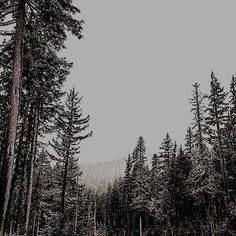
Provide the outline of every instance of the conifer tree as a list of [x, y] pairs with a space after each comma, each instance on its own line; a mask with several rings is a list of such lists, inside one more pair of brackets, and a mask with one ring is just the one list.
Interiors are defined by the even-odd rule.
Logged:
[[[22, 88], [19, 115], [18, 119], [19, 139], [17, 140], [17, 144], [16, 163], [14, 170], [10, 196], [13, 195], [19, 196], [19, 205], [23, 203], [19, 194], [14, 190], [15, 188], [22, 189], [26, 180], [28, 182], [28, 186], [32, 186], [33, 182], [34, 162], [37, 145], [37, 136], [50, 131], [50, 126], [58, 109], [58, 104], [60, 99], [63, 94], [61, 88], [69, 72], [71, 65], [71, 63], [66, 62], [66, 60], [57, 56], [53, 45], [45, 44], [46, 39], [43, 30], [45, 29], [36, 28], [36, 23], [32, 22], [26, 25], [25, 30], [26, 39], [24, 41], [24, 66], [22, 82]], [[11, 71], [12, 70], [6, 66], [11, 63], [11, 57], [8, 50], [1, 55], [3, 70], [2, 74], [5, 87], [5, 93], [8, 93], [8, 76]], [[25, 215], [25, 229], [28, 227], [31, 200], [32, 196], [32, 188], [28, 188], [27, 212], [17, 210], [20, 214]], [[20, 179], [22, 179], [20, 186], [15, 186]], [[27, 174], [27, 178], [23, 178], [25, 171]], [[31, 145], [31, 152], [27, 151]], [[25, 145], [22, 141], [26, 138]], [[23, 218], [24, 216], [18, 218]]]
[[148, 214], [150, 203], [150, 189], [148, 185], [149, 174], [149, 170], [147, 165], [146, 162], [147, 159], [145, 155], [146, 151], [145, 143], [143, 137], [141, 136], [138, 140], [137, 144], [134, 150], [133, 155], [134, 164], [132, 172], [132, 202], [131, 206], [132, 208], [135, 212], [135, 216], [138, 217], [139, 221], [139, 232], [140, 236], [142, 235], [143, 231], [143, 216], [145, 216]]
[[236, 187], [236, 161], [235, 157], [236, 151], [236, 79], [233, 75], [232, 78], [230, 85], [229, 106], [229, 112], [228, 110], [229, 115], [226, 122], [224, 130], [224, 139], [223, 143], [225, 148], [224, 149], [224, 154], [226, 161], [226, 168], [227, 178], [229, 190], [231, 197], [235, 198], [236, 190], [235, 185]]
[[191, 213], [191, 194], [188, 188], [187, 182], [191, 168], [191, 161], [189, 155], [185, 154], [183, 150], [181, 145], [175, 158], [173, 158], [169, 175], [168, 191], [170, 196], [172, 212], [172, 219], [174, 231], [178, 235], [187, 234], [186, 229], [182, 233], [180, 225], [186, 225], [190, 219]]
[[190, 157], [192, 156], [194, 147], [193, 134], [191, 129], [190, 126], [187, 130], [187, 132], [185, 138], [185, 150], [186, 154]]
[[[0, 197], [1, 201], [0, 208], [1, 231], [0, 235], [7, 233], [5, 222], [6, 222], [7, 210], [10, 205], [11, 199], [11, 189], [15, 189], [12, 186], [14, 155], [17, 127], [17, 120], [19, 112], [20, 97], [21, 91], [19, 86], [22, 81], [23, 65], [24, 64], [23, 51], [24, 47], [23, 32], [26, 34], [26, 28], [33, 22], [37, 22], [37, 28], [45, 30], [44, 31], [43, 37], [47, 38], [44, 42], [52, 47], [55, 46], [56, 52], [64, 48], [64, 42], [66, 38], [66, 32], [70, 31], [79, 38], [81, 39], [82, 21], [75, 20], [72, 16], [80, 11], [72, 5], [72, 1], [61, 1], [56, 4], [52, 1], [36, 1], [20, 0], [18, 1], [3, 1], [0, 11], [1, 26], [7, 26], [16, 23], [15, 32], [1, 31], [1, 35], [8, 35], [13, 36], [14, 47], [11, 90], [10, 94], [11, 100], [10, 106], [8, 127], [7, 134], [6, 143], [4, 147], [5, 151], [2, 159], [3, 171], [1, 174], [1, 188]], [[28, 204], [26, 212], [26, 229], [30, 211], [30, 207], [29, 209], [32, 194], [33, 170], [33, 154], [31, 157], [31, 162], [28, 175], [27, 181], [28, 181]], [[32, 143], [32, 153], [36, 153], [36, 138]], [[39, 38], [43, 35], [39, 33], [37, 36]], [[5, 47], [4, 50], [8, 50], [11, 47]]]
[[174, 147], [173, 143], [168, 133], [167, 132], [166, 136], [161, 144], [160, 149], [160, 154], [159, 154], [161, 162], [161, 168], [162, 170], [160, 176], [160, 180], [161, 184], [160, 189], [160, 197], [159, 195], [161, 210], [161, 217], [160, 221], [162, 222], [162, 226], [163, 226], [162, 230], [168, 232], [173, 233], [173, 219], [174, 211], [172, 202], [172, 198], [170, 188], [170, 175], [175, 161], [174, 158], [174, 151], [173, 153]]
[[160, 197], [161, 192], [162, 188], [161, 175], [162, 170], [160, 156], [156, 155], [158, 154], [153, 154], [152, 160], [151, 163], [150, 177], [149, 181], [151, 192], [151, 200], [152, 202], [150, 210], [151, 210], [152, 215], [154, 215], [154, 231], [157, 235], [159, 228], [160, 230], [160, 225], [159, 225], [161, 221], [160, 218], [161, 214]]
[[45, 193], [44, 192], [46, 179], [48, 176], [49, 171], [50, 167], [50, 163], [49, 156], [45, 148], [43, 147], [36, 157], [35, 176], [34, 187], [33, 185], [32, 202], [32, 216], [30, 224], [31, 226], [29, 231], [31, 236], [32, 235], [38, 235], [39, 227], [41, 223], [41, 219], [42, 203], [42, 198]]
[[226, 101], [227, 93], [225, 92], [223, 87], [221, 87], [220, 83], [216, 77], [215, 76], [213, 72], [211, 74], [211, 80], [210, 87], [211, 85], [210, 95], [208, 96], [209, 104], [206, 110], [208, 112], [208, 116], [206, 117], [206, 121], [208, 126], [209, 138], [210, 142], [213, 146], [217, 155], [220, 160], [220, 173], [222, 174], [223, 178], [223, 182], [224, 190], [228, 191], [227, 190], [228, 186], [227, 181], [227, 176], [225, 164], [225, 160], [223, 148], [224, 130], [224, 126], [226, 123], [227, 119], [227, 115], [228, 105]]
[[132, 175], [133, 161], [130, 155], [129, 155], [127, 160], [126, 161], [126, 166], [124, 178], [124, 185], [123, 192], [124, 198], [123, 196], [124, 202], [124, 203], [126, 211], [126, 226], [127, 227], [126, 231], [128, 235], [130, 232], [130, 221], [131, 219], [130, 208], [132, 201]]
[[[10, 113], [9, 117], [7, 134], [6, 145], [4, 154], [2, 162], [2, 168], [0, 182], [0, 190], [1, 188], [0, 197], [0, 235], [2, 236], [7, 235], [7, 231], [5, 223], [7, 214], [7, 209], [9, 204], [10, 194], [10, 190], [12, 182], [14, 161], [15, 141], [16, 137], [19, 103], [20, 83], [22, 75], [22, 59], [23, 55], [22, 53], [23, 35], [25, 19], [25, 0], [19, 0], [16, 19], [16, 26], [14, 46], [13, 66], [12, 71], [12, 75], [10, 108]], [[6, 2], [4, 7], [6, 8]]]
[[[221, 176], [215, 169], [214, 165], [214, 161], [215, 157], [213, 152], [205, 147], [205, 151], [199, 156], [197, 155], [193, 160], [193, 167], [190, 174], [189, 179], [190, 187], [192, 194], [195, 199], [195, 206], [199, 210], [194, 210], [199, 213], [198, 218], [201, 221], [198, 224], [198, 230], [200, 230], [202, 234], [206, 234], [206, 232], [210, 232], [213, 236], [215, 233], [215, 225], [217, 216], [215, 215], [216, 209], [216, 201], [220, 188]], [[202, 222], [202, 218], [205, 220], [206, 224]]]
[[[196, 82], [193, 86], [194, 88], [191, 100], [190, 101], [190, 102], [192, 106], [191, 110], [193, 113], [194, 118], [193, 119], [193, 125], [192, 129], [193, 133], [193, 142], [198, 149], [199, 153], [202, 153], [204, 150], [205, 143], [204, 142], [204, 136], [206, 132], [205, 115], [204, 95], [201, 93], [200, 89], [200, 85], [197, 83]], [[192, 135], [189, 133], [188, 131], [188, 135]]]
[[85, 139], [91, 136], [92, 132], [84, 134], [89, 125], [90, 116], [84, 118], [82, 113], [81, 106], [81, 99], [73, 87], [67, 95], [66, 104], [62, 107], [61, 111], [56, 119], [56, 123], [57, 139], [53, 138], [53, 139], [51, 144], [57, 154], [54, 158], [57, 162], [62, 163], [62, 172], [63, 170], [61, 197], [61, 224], [60, 229], [63, 233], [66, 222], [66, 216], [68, 208], [68, 202], [71, 199], [67, 199], [66, 196], [70, 188], [71, 182], [75, 180], [77, 167], [78, 157], [80, 150], [80, 142]]

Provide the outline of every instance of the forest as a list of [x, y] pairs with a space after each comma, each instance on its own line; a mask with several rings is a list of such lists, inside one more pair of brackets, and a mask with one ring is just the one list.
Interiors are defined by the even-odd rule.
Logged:
[[[146, 152], [146, 144], [144, 138], [140, 136], [131, 154], [127, 153], [125, 173], [106, 187], [102, 186], [95, 188], [87, 186], [81, 182], [82, 171], [79, 165], [79, 156], [82, 140], [92, 137], [92, 131], [89, 126], [90, 116], [82, 112], [82, 96], [74, 86], [68, 91], [64, 91], [64, 84], [67, 79], [73, 64], [59, 54], [65, 49], [65, 43], [69, 33], [81, 40], [84, 21], [75, 17], [81, 11], [73, 5], [72, 0], [0, 0], [0, 35], [1, 39], [0, 52], [0, 236], [58, 236], [62, 235], [73, 236], [188, 236], [236, 236], [236, 77], [232, 75], [229, 91], [226, 91], [215, 74], [211, 72], [209, 80], [210, 91], [207, 95], [203, 93], [198, 83], [193, 84], [190, 102], [193, 119], [190, 126], [186, 131], [185, 143], [179, 145], [167, 133], [159, 147], [159, 152], [148, 158]], [[147, 159], [151, 159], [150, 165]]]

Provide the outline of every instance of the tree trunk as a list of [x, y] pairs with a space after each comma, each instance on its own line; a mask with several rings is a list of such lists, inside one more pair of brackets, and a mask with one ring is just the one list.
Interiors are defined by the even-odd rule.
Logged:
[[17, 125], [17, 121], [19, 105], [20, 82], [22, 77], [23, 41], [24, 20], [25, 14], [25, 0], [19, 0], [17, 17], [16, 22], [15, 43], [13, 61], [13, 72], [12, 79], [11, 96], [11, 100], [10, 104], [11, 104], [9, 121], [8, 126], [8, 134], [6, 148], [6, 154], [3, 158], [3, 166], [1, 175], [0, 188], [1, 189], [0, 196], [0, 236], [9, 235], [5, 229], [5, 223], [7, 208], [8, 208], [10, 191], [12, 181], [12, 177], [14, 165], [14, 154], [15, 144]]
[[79, 172], [78, 170], [78, 175], [76, 179], [77, 184], [76, 195], [76, 205], [75, 220], [75, 233], [77, 233], [78, 219], [78, 208], [79, 194]]
[[[27, 121], [27, 114], [25, 114], [23, 119], [19, 137], [18, 145], [17, 150], [15, 163], [11, 186], [9, 198], [9, 202], [11, 202], [13, 197], [15, 188], [17, 184], [19, 176], [20, 176], [20, 168], [22, 164], [22, 159], [21, 161], [23, 146], [23, 140], [25, 136], [25, 132]], [[10, 204], [8, 206], [7, 212], [7, 216], [5, 220], [6, 221], [5, 226], [5, 227], [9, 228], [10, 226], [9, 227], [10, 222], [14, 222], [15, 218], [13, 214], [13, 219], [10, 219], [9, 216], [11, 216], [11, 212], [12, 208]], [[14, 225], [14, 223], [11, 224]], [[28, 108], [27, 106], [27, 108], [26, 111]]]
[[28, 181], [28, 186], [26, 207], [25, 226], [25, 235], [27, 236], [28, 227], [29, 223], [30, 211], [31, 208], [32, 194], [33, 183], [34, 167], [36, 155], [37, 145], [38, 128], [39, 118], [39, 112], [38, 105], [36, 105], [34, 110], [34, 114], [33, 133], [33, 137], [31, 145], [31, 150], [29, 166]]
[[29, 147], [30, 145], [30, 141], [32, 137], [32, 132], [31, 134], [32, 128], [32, 122], [33, 124], [31, 113], [33, 113], [33, 107], [31, 106], [29, 115], [28, 116], [27, 130], [27, 134], [24, 146], [23, 151], [23, 153], [20, 152], [18, 153], [22, 159], [21, 168], [21, 174], [19, 186], [19, 191], [17, 201], [17, 206], [16, 210], [17, 210], [16, 216], [16, 220], [14, 228], [14, 231], [18, 233], [17, 236], [19, 233], [19, 227], [21, 222], [22, 224], [23, 214], [23, 208], [22, 210], [23, 201], [24, 185], [25, 181], [26, 163], [27, 158], [28, 154]]
[[140, 233], [140, 236], [142, 236], [142, 217], [140, 213], [139, 221], [140, 231], [139, 229]]
[[67, 151], [66, 158], [64, 173], [63, 178], [62, 192], [61, 199], [61, 231], [65, 230], [64, 229], [65, 221], [65, 201], [66, 187], [68, 171], [69, 161], [69, 151]]

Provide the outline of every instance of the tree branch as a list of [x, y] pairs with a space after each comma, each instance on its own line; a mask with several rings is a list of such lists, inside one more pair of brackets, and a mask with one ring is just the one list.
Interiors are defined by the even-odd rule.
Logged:
[[14, 20], [8, 20], [10, 21], [0, 23], [0, 27], [12, 25], [10, 24], [13, 24], [17, 22]]
[[0, 35], [3, 36], [13, 36], [14, 35], [14, 31], [8, 31], [0, 30]]

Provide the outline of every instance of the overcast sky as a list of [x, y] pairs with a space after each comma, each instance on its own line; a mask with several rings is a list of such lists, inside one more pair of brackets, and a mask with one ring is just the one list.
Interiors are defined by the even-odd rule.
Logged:
[[80, 18], [85, 20], [83, 35], [85, 39], [79, 40], [71, 36], [67, 43], [67, 49], [65, 53], [69, 60], [75, 63], [65, 88], [75, 86], [83, 97], [83, 112], [91, 116], [90, 128], [94, 131], [94, 136], [81, 144], [80, 162], [85, 163], [93, 163], [126, 157], [133, 149], [139, 136], [143, 136], [146, 142], [148, 156], [151, 157], [152, 153], [158, 152], [160, 144], [167, 132], [179, 143], [183, 143], [186, 130], [192, 119], [189, 102], [193, 82], [199, 82], [204, 93], [209, 90], [210, 74], [212, 70], [227, 89], [232, 76], [236, 71], [236, 20], [235, 13], [236, 1], [206, 0], [194, 1], [188, 0], [75, 0], [74, 1], [81, 11]]

